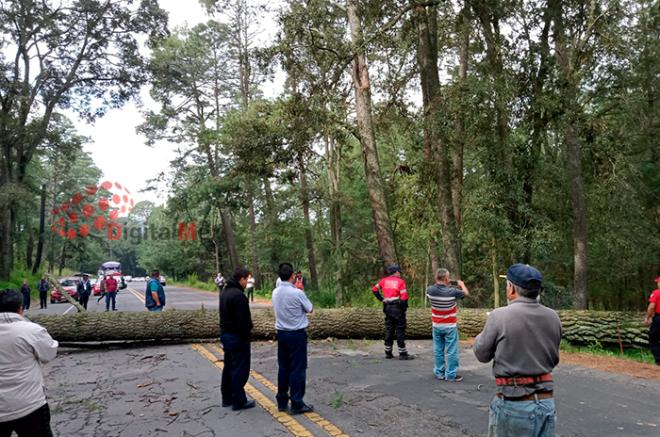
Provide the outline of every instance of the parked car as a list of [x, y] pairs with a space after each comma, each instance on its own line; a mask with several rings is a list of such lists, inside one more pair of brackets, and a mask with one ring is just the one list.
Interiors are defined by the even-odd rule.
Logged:
[[125, 275], [124, 278], [125, 281], [127, 282], [131, 282], [133, 281], [133, 277], [129, 275]]
[[56, 303], [67, 302], [67, 299], [61, 291], [61, 289], [67, 292], [70, 296], [76, 300], [78, 299], [77, 285], [80, 279], [76, 277], [68, 277], [60, 279], [58, 286], [53, 288], [51, 291], [51, 295], [50, 299], [51, 303]]

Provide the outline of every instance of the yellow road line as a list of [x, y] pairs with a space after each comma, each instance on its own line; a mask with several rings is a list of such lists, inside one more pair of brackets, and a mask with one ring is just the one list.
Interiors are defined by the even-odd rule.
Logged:
[[[251, 384], [247, 383], [245, 387], [246, 392], [265, 410], [288, 430], [294, 437], [314, 437], [312, 433], [299, 422], [285, 412], [279, 412], [276, 405]], [[223, 369], [223, 362], [219, 359], [201, 344], [195, 344], [191, 347], [205, 358], [214, 364], [219, 369]]]
[[[304, 414], [308, 419], [317, 425], [333, 437], [349, 437], [349, 435], [345, 433], [338, 427], [317, 413], [314, 412]], [[277, 393], [277, 387], [269, 380], [264, 376], [252, 369], [250, 371], [251, 376], [257, 381], [266, 387], [274, 393]], [[217, 352], [221, 354], [224, 354], [223, 350], [216, 344], [210, 344], [209, 346]]]
[[143, 303], [145, 303], [145, 298], [139, 294], [139, 293], [134, 290], [130, 288], [126, 288], [127, 290], [128, 291], [137, 298]]

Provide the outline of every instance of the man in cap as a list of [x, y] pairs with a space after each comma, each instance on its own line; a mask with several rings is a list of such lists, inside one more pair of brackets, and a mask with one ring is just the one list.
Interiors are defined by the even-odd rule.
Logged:
[[508, 269], [506, 291], [508, 306], [496, 309], [489, 315], [483, 330], [475, 339], [473, 350], [478, 360], [482, 362], [493, 360], [493, 372], [497, 384], [496, 395], [490, 404], [489, 425], [489, 436], [553, 436], [556, 417], [552, 371], [559, 361], [559, 347], [562, 334], [561, 322], [556, 312], [540, 304], [537, 298], [542, 289], [543, 275], [535, 268], [525, 264], [515, 264]]
[[660, 365], [660, 276], [658, 276], [655, 281], [658, 287], [657, 289], [653, 291], [649, 299], [649, 304], [647, 310], [646, 316], [644, 321], [645, 325], [650, 326], [649, 333], [649, 343], [651, 351], [655, 359], [655, 364]]
[[383, 303], [383, 311], [385, 314], [385, 337], [384, 341], [385, 351], [385, 357], [389, 359], [393, 358], [393, 345], [395, 334], [396, 334], [399, 357], [400, 360], [410, 360], [415, 357], [408, 354], [405, 344], [406, 314], [408, 306], [408, 296], [405, 282], [401, 277], [401, 270], [398, 265], [392, 264], [387, 267], [387, 271], [389, 275], [381, 279], [372, 289], [372, 291], [376, 298]]
[[83, 273], [82, 279], [77, 285], [77, 291], [80, 305], [87, 311], [88, 301], [92, 291], [92, 287], [89, 279], [89, 275]]

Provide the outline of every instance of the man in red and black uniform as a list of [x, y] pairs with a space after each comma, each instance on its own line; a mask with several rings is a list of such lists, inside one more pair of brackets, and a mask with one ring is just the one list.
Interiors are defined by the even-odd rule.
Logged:
[[660, 276], [657, 276], [656, 281], [658, 288], [653, 291], [649, 299], [649, 304], [647, 310], [646, 316], [644, 321], [645, 325], [650, 326], [649, 333], [649, 343], [651, 351], [655, 359], [655, 364], [660, 365]]
[[384, 341], [385, 349], [385, 355], [387, 359], [393, 358], [393, 345], [395, 334], [396, 334], [399, 357], [400, 360], [409, 360], [415, 358], [408, 354], [405, 345], [406, 313], [408, 305], [408, 296], [405, 282], [401, 277], [399, 265], [394, 264], [387, 267], [389, 275], [378, 282], [371, 290], [379, 301], [383, 302], [383, 310], [385, 314], [385, 337]]

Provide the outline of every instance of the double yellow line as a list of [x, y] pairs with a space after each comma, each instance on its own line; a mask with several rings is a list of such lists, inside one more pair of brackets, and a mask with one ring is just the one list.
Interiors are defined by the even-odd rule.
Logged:
[[127, 287], [126, 290], [132, 294], [140, 301], [143, 303], [145, 303], [145, 297], [141, 295], [136, 291], [129, 287]]
[[[293, 436], [300, 437], [313, 437], [312, 432], [286, 412], [280, 412], [274, 402], [267, 397], [250, 383], [247, 383], [245, 387], [246, 392], [265, 410], [276, 420], [284, 426]], [[348, 435], [329, 421], [325, 419], [317, 413], [312, 412], [303, 414], [307, 419], [314, 423], [322, 429], [329, 435], [333, 437], [348, 437]], [[191, 347], [205, 358], [215, 365], [219, 369], [223, 369], [223, 361], [211, 352], [209, 348], [214, 350], [217, 354], [224, 355], [223, 351], [217, 345], [213, 344], [205, 346], [200, 344], [195, 344]], [[253, 378], [275, 394], [278, 388], [270, 381], [258, 372], [251, 370], [250, 373]]]

